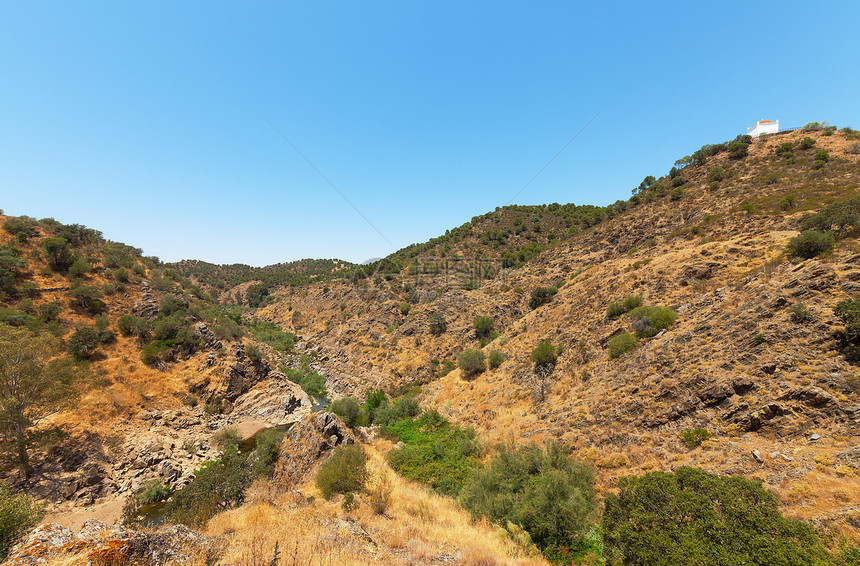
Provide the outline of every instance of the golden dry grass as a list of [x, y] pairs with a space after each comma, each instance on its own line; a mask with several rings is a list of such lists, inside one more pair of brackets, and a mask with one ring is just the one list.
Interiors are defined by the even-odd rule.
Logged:
[[425, 564], [446, 561], [477, 566], [535, 566], [547, 563], [541, 557], [531, 556], [486, 522], [472, 522], [469, 514], [450, 499], [432, 494], [423, 486], [409, 482], [395, 474], [385, 463], [383, 453], [391, 445], [386, 441], [376, 441], [366, 447], [373, 478], [387, 482], [391, 489], [391, 502], [384, 514], [374, 513], [367, 494], [357, 495], [358, 509], [350, 513], [343, 512], [340, 497], [325, 502], [311, 483], [302, 487], [301, 492], [282, 493], [268, 482], [258, 482], [249, 493], [249, 503], [242, 508], [222, 513], [211, 520], [207, 529], [208, 535], [225, 538], [227, 549], [220, 562], [234, 564], [268, 564], [276, 542], [286, 563], [308, 565]]

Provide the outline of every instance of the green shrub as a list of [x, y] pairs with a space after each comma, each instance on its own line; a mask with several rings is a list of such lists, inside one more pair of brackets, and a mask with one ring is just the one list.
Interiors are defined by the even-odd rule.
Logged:
[[428, 320], [429, 324], [429, 332], [435, 336], [438, 336], [444, 333], [447, 329], [447, 323], [445, 318], [443, 314], [439, 312], [435, 312], [430, 315]]
[[[37, 223], [34, 219], [27, 216], [8, 218], [3, 225], [3, 230], [12, 235], [17, 236], [24, 241], [37, 234]], [[23, 239], [18, 235], [23, 234]]]
[[285, 368], [285, 372], [290, 380], [300, 385], [309, 396], [317, 398], [322, 398], [326, 395], [325, 378], [310, 367], [311, 358], [307, 356], [302, 356], [300, 368], [297, 370]]
[[226, 426], [215, 433], [212, 438], [214, 446], [220, 450], [225, 450], [227, 447], [232, 445], [238, 447], [242, 439], [237, 426]]
[[719, 182], [725, 179], [726, 173], [723, 167], [719, 166], [715, 166], [709, 170], [708, 175], [708, 180], [712, 182]]
[[807, 137], [800, 141], [798, 145], [800, 149], [804, 150], [809, 149], [814, 146], [816, 142], [813, 138]]
[[797, 198], [794, 193], [789, 193], [783, 197], [780, 202], [780, 208], [783, 210], [788, 210], [792, 208], [796, 205]]
[[694, 468], [681, 467], [674, 473], [652, 472], [640, 477], [625, 477], [618, 480], [619, 494], [607, 494], [601, 527], [603, 532], [604, 552], [607, 566], [660, 566], [751, 564], [792, 566], [802, 564], [830, 564], [826, 550], [810, 526], [800, 521], [784, 519], [780, 514], [776, 498], [757, 482], [741, 477], [719, 477]]
[[792, 321], [799, 324], [806, 323], [813, 321], [815, 317], [811, 310], [802, 302], [797, 302], [790, 309]]
[[494, 322], [491, 317], [481, 316], [476, 316], [473, 321], [473, 325], [475, 329], [476, 335], [480, 338], [489, 338], [493, 332], [494, 328]]
[[0, 560], [4, 560], [15, 543], [37, 524], [44, 514], [43, 506], [23, 493], [14, 494], [5, 481], [0, 481]]
[[124, 315], [117, 320], [117, 328], [122, 336], [133, 336], [145, 341], [150, 331], [150, 325], [146, 319], [130, 315]]
[[87, 274], [91, 271], [91, 267], [89, 263], [83, 258], [77, 258], [68, 268], [68, 274], [73, 277], [80, 278]]
[[169, 484], [165, 484], [160, 480], [155, 477], [144, 482], [135, 492], [134, 497], [138, 505], [145, 505], [166, 500], [170, 496], [171, 488]]
[[330, 458], [321, 467], [316, 477], [316, 484], [325, 499], [330, 499], [335, 493], [346, 494], [362, 490], [367, 480], [368, 474], [366, 466], [366, 458], [363, 450], [359, 444], [341, 445], [334, 449]]
[[821, 150], [815, 153], [814, 159], [817, 161], [829, 162], [830, 158], [829, 153], [825, 150]]
[[624, 330], [608, 340], [608, 351], [610, 358], [616, 358], [633, 349], [639, 344], [637, 338]]
[[116, 340], [112, 332], [105, 330], [100, 330], [94, 327], [81, 327], [76, 330], [69, 339], [67, 347], [69, 353], [75, 360], [84, 360], [91, 359], [95, 354], [99, 345], [110, 343]]
[[849, 341], [852, 341], [860, 338], [860, 299], [848, 300], [839, 302], [834, 308], [833, 313], [838, 317], [845, 326], [844, 333]]
[[531, 358], [535, 365], [535, 370], [544, 369], [552, 369], [557, 360], [559, 353], [556, 347], [548, 340], [541, 341], [531, 352]]
[[747, 156], [748, 152], [749, 144], [742, 142], [744, 141], [736, 140], [728, 143], [728, 152], [730, 159], [741, 159]]
[[61, 305], [55, 302], [50, 302], [48, 303], [42, 303], [39, 307], [39, 318], [44, 322], [48, 322], [58, 320], [59, 316], [63, 309]]
[[573, 461], [569, 456], [569, 449], [554, 442], [544, 450], [534, 444], [518, 447], [502, 445], [489, 467], [472, 475], [463, 485], [460, 500], [475, 518], [486, 517], [498, 524], [512, 523], [523, 527], [541, 549], [576, 546], [592, 526], [597, 510], [593, 485], [595, 475], [593, 470], [584, 464]]
[[468, 378], [476, 375], [484, 370], [486, 366], [486, 358], [483, 350], [473, 349], [466, 349], [457, 357], [457, 365], [462, 372], [464, 377]]
[[839, 233], [849, 227], [856, 228], [860, 227], [860, 197], [854, 197], [839, 202], [833, 203], [825, 207], [818, 212], [804, 217], [799, 224], [802, 231], [813, 230], [824, 232], [835, 230]]
[[630, 312], [633, 329], [639, 338], [649, 337], [670, 326], [677, 319], [677, 313], [673, 310], [669, 308], [660, 306], [640, 306]]
[[194, 474], [194, 480], [183, 488], [175, 492], [165, 506], [164, 511], [165, 519], [195, 527], [202, 527], [211, 517], [227, 508], [239, 506], [244, 502], [245, 492], [255, 478], [247, 457], [238, 453], [237, 446], [229, 444], [220, 459], [204, 463]]
[[488, 361], [490, 369], [496, 369], [505, 361], [505, 357], [503, 353], [497, 350], [492, 350], [489, 355]]
[[789, 157], [793, 155], [793, 151], [795, 146], [793, 142], [784, 142], [775, 148], [775, 155], [782, 157]]
[[835, 240], [834, 235], [830, 232], [821, 232], [814, 230], [808, 230], [803, 232], [798, 236], [791, 239], [788, 244], [787, 250], [790, 255], [807, 259], [815, 257], [832, 249], [835, 245]]
[[399, 307], [400, 312], [403, 316], [407, 316], [409, 313], [411, 309], [411, 304], [407, 303], [401, 303]]
[[529, 308], [533, 310], [546, 303], [550, 302], [558, 290], [557, 287], [537, 287], [532, 292], [528, 304]]
[[670, 192], [670, 200], [674, 201], [678, 201], [679, 200], [683, 197], [684, 193], [683, 188], [679, 187], [677, 187]]
[[330, 404], [332, 412], [341, 417], [346, 425], [351, 428], [355, 427], [357, 422], [362, 415], [361, 407], [358, 399], [351, 397], [345, 397], [336, 400]]
[[619, 302], [610, 303], [607, 307], [606, 315], [608, 319], [616, 318], [638, 307], [642, 304], [642, 298], [637, 295], [629, 295]]
[[701, 445], [703, 441], [709, 439], [711, 435], [707, 429], [699, 427], [692, 429], [685, 429], [681, 434], [682, 441], [687, 448], [693, 449]]
[[128, 272], [125, 267], [120, 267], [114, 271], [112, 275], [115, 280], [122, 283], [127, 283], [129, 280], [129, 276]]
[[469, 428], [461, 428], [448, 422], [436, 411], [423, 413], [418, 419], [403, 419], [386, 427], [386, 432], [404, 443], [404, 446], [389, 453], [388, 461], [393, 469], [408, 479], [425, 483], [442, 494], [455, 496], [459, 493], [463, 483], [473, 470], [481, 466], [479, 458], [481, 451], [475, 432]]
[[76, 307], [84, 310], [91, 314], [100, 314], [105, 311], [107, 307], [105, 303], [101, 300], [103, 296], [102, 292], [97, 287], [80, 285], [82, 286], [73, 287], [67, 294], [72, 300], [72, 305]]
[[383, 403], [371, 411], [371, 419], [374, 424], [378, 424], [384, 426], [390, 425], [399, 421], [417, 416], [421, 412], [420, 407], [415, 399], [411, 397], [402, 397], [390, 403]]

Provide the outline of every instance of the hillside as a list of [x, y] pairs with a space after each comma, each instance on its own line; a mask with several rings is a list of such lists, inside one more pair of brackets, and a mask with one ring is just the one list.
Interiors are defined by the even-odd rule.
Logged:
[[[712, 471], [757, 477], [778, 494], [785, 510], [791, 515], [829, 520], [849, 530], [856, 528], [857, 467], [858, 369], [841, 354], [837, 336], [843, 325], [832, 311], [837, 302], [856, 297], [859, 255], [854, 231], [843, 235], [834, 252], [803, 262], [784, 253], [801, 217], [828, 204], [857, 195], [860, 179], [856, 134], [828, 131], [777, 134], [748, 145], [748, 156], [734, 159], [725, 151], [671, 173], [684, 181], [652, 180], [664, 188], [641, 190], [621, 214], [554, 244], [519, 270], [503, 270], [474, 290], [439, 285], [440, 274], [414, 270], [307, 288], [259, 311], [259, 315], [291, 329], [327, 363], [330, 389], [341, 395], [363, 396], [371, 387], [392, 390], [411, 384], [424, 384], [421, 402], [493, 439], [565, 440], [598, 466], [603, 489], [611, 490], [615, 477], [647, 470], [672, 469], [687, 462]], [[679, 314], [675, 324], [617, 359], [609, 358], [606, 342], [621, 329], [632, 330], [629, 317], [607, 318], [607, 305], [633, 293], [646, 305], [670, 306]], [[476, 316], [492, 317], [497, 334], [482, 350], [499, 350], [506, 358], [501, 366], [465, 380], [457, 368], [442, 376], [465, 347], [482, 348], [472, 322]], [[541, 402], [530, 353], [544, 339], [562, 350]], [[691, 451], [681, 443], [680, 432], [702, 426], [714, 436], [700, 448]], [[532, 290], [557, 285], [558, 291], [549, 303], [532, 310], [528, 305]], [[430, 317], [441, 313], [447, 329], [437, 336], [430, 332]], [[827, 151], [830, 160], [820, 165], [814, 155]], [[815, 143], [801, 150], [799, 140], [809, 136]], [[793, 308], [810, 314], [796, 323]], [[764, 454], [760, 464], [750, 452]]]
[[[312, 412], [312, 396], [367, 398], [373, 390], [415, 396], [422, 408], [477, 432], [473, 445], [488, 448], [478, 460], [489, 461], [493, 443], [563, 442], [595, 470], [598, 501], [618, 492], [618, 478], [685, 466], [758, 480], [776, 495], [782, 513], [811, 522], [836, 540], [860, 540], [860, 369], [856, 364], [859, 331], [836, 305], [860, 296], [860, 211], [845, 205], [824, 223], [837, 234], [833, 249], [806, 259], [786, 251], [809, 215], [860, 196], [860, 136], [852, 130], [816, 129], [704, 147], [679, 160], [666, 176], [647, 176], [629, 199], [606, 207], [559, 205], [501, 207], [425, 243], [410, 246], [366, 267], [335, 260], [306, 260], [261, 268], [188, 261], [165, 265], [86, 227], [0, 214], [0, 330], [29, 330], [55, 359], [75, 362], [74, 394], [32, 430], [51, 437], [31, 450], [32, 477], [24, 481], [9, 456], [0, 470], [7, 482], [49, 504], [50, 518], [75, 524], [95, 509], [113, 521], [125, 502], [158, 487], [181, 501], [180, 489], [222, 466], [232, 474], [212, 485], [244, 485], [238, 497], [218, 502], [217, 513], [200, 535], [173, 529], [153, 534], [102, 531], [98, 524], [67, 538], [56, 564], [123, 548], [124, 541], [146, 539], [146, 553], [176, 548], [181, 537], [194, 563], [269, 563], [274, 543], [295, 563], [474, 564], [544, 564], [544, 557], [510, 525], [495, 528], [485, 520], [474, 522], [456, 502], [394, 473], [389, 456], [402, 445], [388, 429], [349, 427], [328, 412]], [[372, 488], [357, 495], [354, 509], [343, 495], [326, 502], [313, 478], [334, 448], [359, 442], [368, 456]], [[275, 439], [265, 473], [251, 483], [257, 449], [230, 452], [225, 436], [246, 441], [261, 428], [293, 426]], [[458, 367], [458, 357], [467, 349], [479, 350], [497, 363], [473, 373]], [[382, 482], [391, 488], [387, 512], [372, 512], [374, 494]], [[603, 563], [599, 552], [588, 551], [583, 563]], [[304, 529], [283, 529], [285, 516]]]

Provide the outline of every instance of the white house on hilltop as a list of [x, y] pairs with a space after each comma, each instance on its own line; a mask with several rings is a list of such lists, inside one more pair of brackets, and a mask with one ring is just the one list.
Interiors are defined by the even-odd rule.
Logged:
[[750, 135], [754, 138], [765, 133], [779, 133], [779, 121], [761, 120], [752, 127], [747, 129], [748, 135]]

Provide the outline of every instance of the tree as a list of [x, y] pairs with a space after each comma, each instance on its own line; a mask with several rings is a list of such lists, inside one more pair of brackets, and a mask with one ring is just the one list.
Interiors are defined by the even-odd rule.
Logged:
[[67, 360], [52, 359], [57, 350], [55, 343], [45, 336], [34, 336], [27, 330], [0, 325], [0, 435], [4, 444], [11, 446], [12, 458], [18, 466], [22, 479], [27, 480], [31, 474], [29, 450], [35, 438], [35, 426], [46, 416], [57, 409], [69, 398], [75, 375]]
[[47, 258], [49, 266], [52, 270], [60, 272], [64, 271], [75, 262], [75, 258], [68, 243], [64, 238], [51, 237], [45, 239], [42, 244], [43, 249]]

